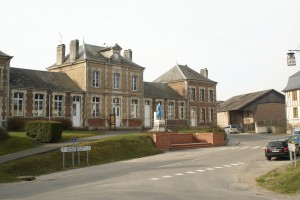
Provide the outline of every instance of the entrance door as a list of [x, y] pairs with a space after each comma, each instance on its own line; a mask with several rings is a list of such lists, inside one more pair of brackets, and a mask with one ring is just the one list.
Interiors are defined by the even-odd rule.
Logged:
[[195, 127], [196, 125], [196, 124], [195, 109], [191, 109], [190, 114], [190, 122], [191, 120], [190, 124], [191, 122], [191, 127]]
[[80, 120], [81, 122], [80, 118], [81, 114], [80, 116], [80, 97], [78, 96], [74, 96], [73, 99], [73, 106], [72, 104], [73, 114], [72, 119], [73, 123], [73, 127], [80, 127]]
[[118, 98], [114, 98], [113, 101], [113, 114], [117, 115], [116, 116], [115, 123], [116, 123], [116, 127], [120, 127], [121, 122], [120, 111], [120, 99]]
[[144, 118], [144, 126], [146, 127], [150, 127], [150, 120], [151, 122], [150, 117], [150, 101], [145, 101], [145, 106], [144, 113], [145, 111], [144, 115], [145, 113]]

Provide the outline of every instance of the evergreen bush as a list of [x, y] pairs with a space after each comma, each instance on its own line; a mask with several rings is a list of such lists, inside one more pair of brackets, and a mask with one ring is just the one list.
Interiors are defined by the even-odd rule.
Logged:
[[25, 128], [26, 134], [27, 135], [35, 140], [39, 142], [46, 142], [44, 143], [55, 142], [57, 141], [61, 138], [62, 134], [63, 126], [61, 122], [51, 121], [30, 121], [25, 124]]

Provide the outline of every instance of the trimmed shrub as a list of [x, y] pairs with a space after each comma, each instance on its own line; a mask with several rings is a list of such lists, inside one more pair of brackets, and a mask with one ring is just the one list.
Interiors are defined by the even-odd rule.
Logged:
[[9, 138], [9, 136], [8, 132], [4, 129], [0, 127], [0, 140], [3, 140]]
[[33, 138], [35, 141], [48, 143], [51, 142], [55, 142], [59, 140], [61, 138], [62, 134], [63, 127], [61, 122], [51, 121], [30, 121], [25, 124], [25, 127], [26, 135]]

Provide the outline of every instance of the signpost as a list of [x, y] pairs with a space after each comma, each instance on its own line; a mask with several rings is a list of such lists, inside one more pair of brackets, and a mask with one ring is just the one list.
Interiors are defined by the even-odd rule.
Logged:
[[80, 166], [80, 152], [85, 151], [87, 152], [87, 164], [89, 164], [89, 157], [88, 153], [91, 149], [91, 146], [76, 146], [78, 147], [73, 146], [70, 146], [66, 147], [61, 147], [61, 151], [63, 154], [63, 167], [65, 167], [65, 153], [71, 152], [72, 154], [72, 163], [74, 167], [74, 152], [78, 152], [78, 163]]
[[296, 150], [296, 144], [294, 143], [288, 142], [288, 147], [290, 154], [290, 159], [293, 164], [293, 154], [292, 156], [293, 153], [291, 152], [294, 152], [295, 164], [295, 168], [297, 163]]

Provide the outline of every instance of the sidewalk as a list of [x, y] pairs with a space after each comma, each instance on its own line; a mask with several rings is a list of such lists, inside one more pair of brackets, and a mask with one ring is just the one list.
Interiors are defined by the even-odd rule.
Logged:
[[[43, 153], [55, 150], [65, 146], [69, 146], [73, 143], [71, 142], [66, 142], [64, 143], [52, 143], [42, 144], [41, 146], [34, 148], [14, 153], [1, 156], [0, 157], [0, 164], [1, 164], [14, 160], [30, 156], [37, 154]], [[116, 130], [118, 131], [106, 131], [103, 135], [99, 135], [85, 138], [81, 138], [76, 142], [83, 142], [97, 140], [122, 134], [138, 132], [142, 132], [140, 131], [135, 130], [125, 131], [120, 131]]]

